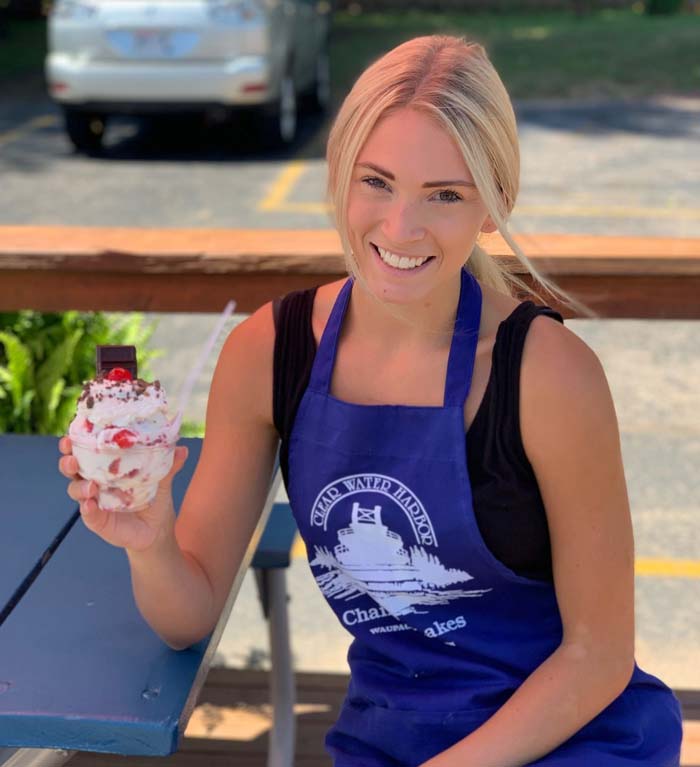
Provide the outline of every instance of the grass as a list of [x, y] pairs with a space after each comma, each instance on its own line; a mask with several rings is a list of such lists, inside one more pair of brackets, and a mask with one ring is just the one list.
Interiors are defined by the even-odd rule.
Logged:
[[[680, 94], [700, 96], [700, 60], [697, 53], [700, 36], [700, 13], [650, 17], [642, 13], [641, 5], [635, 10], [598, 10], [580, 19], [566, 11], [480, 13], [447, 13], [408, 11], [401, 13], [335, 13], [331, 41], [334, 101], [339, 104], [363, 69], [391, 48], [414, 36], [435, 33], [463, 35], [484, 45], [513, 98], [551, 98], [574, 99], [601, 97], [641, 97], [659, 94]], [[0, 37], [0, 82], [15, 79], [21, 75], [41, 72], [46, 51], [46, 21], [10, 20], [4, 37]]]
[[562, 11], [518, 13], [439, 13], [407, 12], [401, 15], [378, 13], [337, 13], [334, 20], [332, 58], [336, 94], [346, 94], [362, 70], [394, 46], [414, 36], [437, 33], [457, 34], [483, 44], [513, 98], [554, 98], [573, 99], [603, 97], [641, 97], [659, 94], [683, 94], [700, 96], [700, 60], [697, 53], [700, 36], [700, 15], [685, 14], [665, 17], [651, 17], [631, 10], [600, 10], [580, 19], [571, 13]]

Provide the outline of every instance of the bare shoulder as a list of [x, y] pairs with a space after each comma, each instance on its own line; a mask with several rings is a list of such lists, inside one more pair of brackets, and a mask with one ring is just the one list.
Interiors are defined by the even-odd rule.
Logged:
[[[264, 415], [272, 424], [272, 385], [275, 331], [272, 302], [267, 302], [243, 321], [229, 334], [222, 348], [215, 376], [222, 380], [222, 385], [227, 387], [237, 381], [236, 388], [240, 389], [240, 380], [244, 379], [246, 387], [257, 401], [264, 405]], [[334, 282], [321, 285], [317, 288], [313, 309], [312, 324], [318, 340], [326, 324], [336, 298], [345, 280], [343, 279]]]
[[532, 320], [526, 336], [523, 354], [521, 375], [529, 381], [552, 390], [560, 389], [562, 385], [577, 386], [589, 383], [603, 372], [601, 364], [596, 354], [581, 338], [559, 321], [544, 315], [539, 315]]
[[538, 316], [533, 319], [526, 336], [521, 365], [520, 388], [520, 419], [523, 444], [531, 460], [552, 452], [552, 447], [569, 439], [574, 441], [585, 434], [594, 435], [598, 429], [616, 431], [617, 425], [613, 401], [603, 367], [597, 355], [583, 340], [564, 325], [550, 317]]
[[210, 404], [225, 410], [227, 404], [242, 406], [248, 414], [269, 424], [273, 424], [272, 407], [272, 384], [275, 331], [272, 307], [272, 302], [267, 302], [234, 328], [229, 334], [222, 347], [212, 382]]
[[[275, 329], [272, 302], [267, 302], [232, 330], [222, 348], [212, 382], [210, 405], [215, 409], [244, 411], [250, 417], [273, 426], [273, 405], [272, 400]], [[312, 323], [317, 342], [320, 338], [337, 295], [345, 279], [318, 286], [313, 308]], [[235, 403], [230, 397], [235, 391]], [[224, 412], [215, 414], [221, 416]]]

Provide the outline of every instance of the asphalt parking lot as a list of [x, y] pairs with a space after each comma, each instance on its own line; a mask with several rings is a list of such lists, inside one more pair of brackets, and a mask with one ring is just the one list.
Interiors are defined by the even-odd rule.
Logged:
[[[75, 154], [63, 132], [60, 113], [45, 93], [41, 80], [29, 80], [24, 88], [15, 85], [0, 103], [0, 223], [22, 224], [108, 226], [152, 226], [314, 228], [330, 225], [324, 199], [326, 140], [334, 108], [326, 119], [308, 117], [302, 122], [300, 139], [290, 150], [273, 155], [259, 153], [232, 124], [201, 127], [185, 121], [114, 121], [108, 128], [105, 155], [97, 159]], [[696, 161], [700, 140], [700, 99], [667, 99], [645, 102], [515, 103], [521, 140], [521, 193], [510, 225], [515, 234], [533, 231], [682, 236], [700, 236], [700, 169]]]
[[[104, 157], [89, 158], [74, 154], [62, 130], [59, 113], [46, 96], [40, 81], [13, 88], [0, 104], [0, 225], [37, 225], [272, 228], [318, 228], [330, 226], [324, 199], [324, 147], [330, 120], [307, 121], [297, 144], [287, 152], [266, 156], [240, 144], [235, 129], [117, 121], [110, 129]], [[566, 323], [597, 352], [606, 370], [617, 408], [636, 537], [638, 662], [676, 687], [700, 687], [700, 542], [698, 518], [700, 510], [700, 347], [697, 322], [612, 320], [596, 321], [573, 320]], [[553, 103], [516, 103], [522, 151], [522, 189], [511, 228], [527, 251], [527, 235], [533, 231], [700, 237], [700, 164], [692, 159], [700, 156], [700, 99], [668, 99], [641, 103], [600, 102], [573, 106]], [[299, 670], [344, 670], [349, 636], [333, 619], [318, 593], [299, 548], [289, 572], [294, 650]], [[151, 344], [167, 353], [157, 362], [160, 379], [173, 392], [214, 324], [215, 315], [151, 315], [160, 322]], [[267, 641], [251, 578], [247, 580], [219, 650], [221, 662], [239, 666], [266, 666]], [[213, 359], [201, 378], [186, 417], [202, 421]]]

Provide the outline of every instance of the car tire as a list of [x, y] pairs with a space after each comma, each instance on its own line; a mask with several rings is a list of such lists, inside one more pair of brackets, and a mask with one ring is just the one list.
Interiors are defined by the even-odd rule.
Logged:
[[318, 53], [315, 66], [315, 75], [312, 87], [304, 100], [304, 110], [310, 114], [321, 114], [326, 112], [330, 104], [331, 95], [330, 57], [327, 48], [322, 48]]
[[91, 155], [99, 154], [101, 150], [106, 124], [105, 116], [68, 108], [64, 111], [64, 121], [66, 133], [76, 150]]
[[279, 95], [275, 102], [263, 109], [259, 122], [260, 126], [259, 145], [266, 149], [279, 149], [291, 146], [297, 138], [299, 113], [296, 89], [292, 76], [289, 72], [281, 79]]

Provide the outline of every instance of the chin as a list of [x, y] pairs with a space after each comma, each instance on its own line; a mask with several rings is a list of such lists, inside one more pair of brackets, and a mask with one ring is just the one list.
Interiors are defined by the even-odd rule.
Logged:
[[438, 258], [433, 258], [420, 267], [407, 271], [399, 270], [384, 263], [376, 252], [370, 246], [370, 250], [364, 263], [359, 264], [363, 286], [375, 297], [384, 303], [397, 304], [410, 304], [427, 298], [435, 288], [435, 275], [438, 265]]
[[365, 283], [369, 292], [376, 298], [383, 303], [395, 305], [408, 305], [423, 301], [428, 298], [435, 286], [429, 281], [421, 281], [420, 284], [405, 285], [393, 283], [385, 279], [378, 279], [373, 275], [365, 275]]

